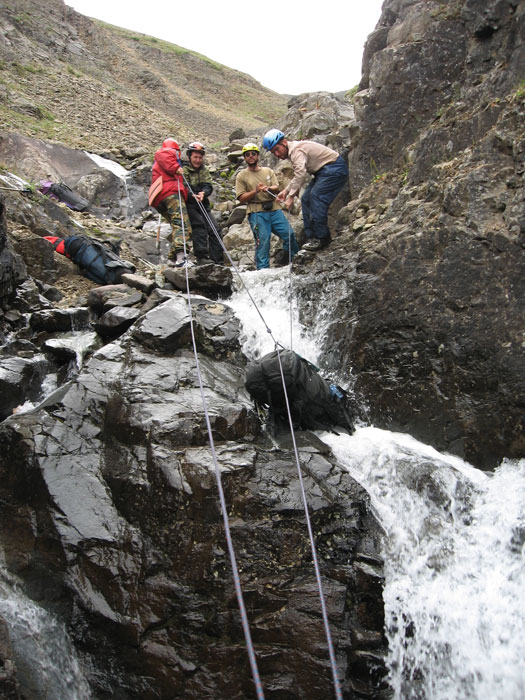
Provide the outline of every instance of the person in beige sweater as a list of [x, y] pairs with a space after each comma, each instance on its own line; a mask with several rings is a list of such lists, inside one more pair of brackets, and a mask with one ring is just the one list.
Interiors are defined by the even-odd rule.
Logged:
[[313, 141], [288, 141], [283, 133], [277, 129], [270, 129], [263, 138], [263, 147], [281, 160], [289, 159], [293, 165], [294, 176], [289, 185], [278, 194], [277, 200], [284, 203], [285, 207], [290, 208], [308, 175], [313, 175], [313, 178], [306, 188], [301, 198], [301, 204], [305, 234], [308, 240], [303, 246], [303, 250], [317, 251], [327, 246], [331, 239], [328, 223], [328, 211], [329, 207], [348, 179], [348, 167], [345, 161], [336, 151]]

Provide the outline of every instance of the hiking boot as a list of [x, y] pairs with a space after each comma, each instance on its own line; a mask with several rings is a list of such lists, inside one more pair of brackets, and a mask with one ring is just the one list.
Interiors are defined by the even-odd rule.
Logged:
[[311, 238], [302, 246], [302, 250], [311, 251], [318, 251], [328, 246], [330, 242], [330, 237], [320, 239], [316, 238]]
[[198, 266], [202, 265], [211, 264], [212, 262], [212, 260], [210, 258], [206, 257], [198, 257], [196, 260], [196, 265]]

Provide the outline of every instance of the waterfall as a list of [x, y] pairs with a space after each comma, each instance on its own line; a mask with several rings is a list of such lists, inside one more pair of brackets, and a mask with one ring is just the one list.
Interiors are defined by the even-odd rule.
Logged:
[[[240, 340], [245, 354], [251, 359], [256, 359], [275, 349], [274, 340], [287, 348], [291, 348], [301, 355], [315, 364], [319, 353], [319, 348], [306, 329], [296, 321], [297, 315], [296, 306], [292, 298], [292, 309], [290, 314], [290, 290], [291, 280], [287, 268], [267, 269], [258, 271], [242, 273], [243, 284], [236, 282], [237, 291], [227, 303], [235, 312], [242, 324]], [[255, 310], [254, 303], [261, 309], [264, 322]], [[290, 316], [292, 320], [292, 328], [290, 324]], [[266, 330], [267, 326], [272, 334]]]
[[41, 608], [22, 593], [21, 589], [11, 575], [6, 574], [3, 565], [0, 569], [0, 614], [7, 624], [17, 672], [17, 678], [20, 684], [23, 697], [27, 700], [89, 700], [91, 696], [88, 683], [84, 676], [81, 666], [64, 626], [50, 613]]
[[128, 185], [128, 180], [130, 172], [118, 163], [114, 161], [84, 150], [85, 155], [92, 159], [99, 167], [108, 170], [118, 177], [122, 184], [124, 195], [119, 202], [123, 216], [127, 216], [132, 208]]
[[[318, 433], [322, 440], [330, 446], [339, 463], [369, 492], [374, 512], [383, 529], [385, 631], [389, 644], [388, 666], [390, 683], [396, 700], [522, 700], [525, 696], [525, 461], [504, 461], [494, 473], [481, 472], [457, 457], [442, 454], [407, 435], [390, 433], [370, 426], [360, 426], [353, 435]], [[286, 268], [276, 271], [243, 274], [243, 278], [264, 319], [280, 343], [287, 346], [288, 280]], [[270, 337], [244, 289], [240, 287], [230, 303], [241, 320], [243, 349], [250, 360], [274, 349]], [[318, 328], [309, 330], [294, 322], [292, 336], [296, 339], [293, 349], [315, 363], [322, 340]], [[336, 377], [343, 386], [347, 377]]]

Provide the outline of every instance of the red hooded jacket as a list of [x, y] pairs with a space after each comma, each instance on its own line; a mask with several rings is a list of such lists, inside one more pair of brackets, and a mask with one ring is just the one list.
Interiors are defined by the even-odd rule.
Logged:
[[185, 202], [187, 198], [187, 191], [184, 185], [182, 176], [175, 174], [177, 169], [181, 167], [179, 152], [173, 148], [160, 148], [155, 154], [154, 162], [152, 170], [152, 184], [160, 176], [162, 176], [162, 189], [152, 202], [152, 206], [155, 207], [167, 197], [176, 193], [180, 190], [182, 196]]

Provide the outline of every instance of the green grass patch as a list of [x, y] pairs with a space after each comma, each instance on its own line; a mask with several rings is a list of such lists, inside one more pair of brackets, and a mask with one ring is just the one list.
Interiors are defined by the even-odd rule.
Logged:
[[50, 140], [58, 140], [68, 144], [71, 133], [71, 125], [61, 123], [56, 121], [51, 112], [44, 107], [39, 108], [44, 117], [43, 120], [30, 115], [15, 111], [4, 105], [0, 105], [0, 130], [7, 131], [14, 131], [28, 136]]
[[523, 99], [525, 96], [525, 79], [521, 80], [514, 93], [514, 97], [518, 99]]
[[43, 67], [38, 64], [21, 64], [16, 62], [12, 62], [12, 67], [16, 74], [21, 77], [27, 74], [39, 74], [43, 73]]

